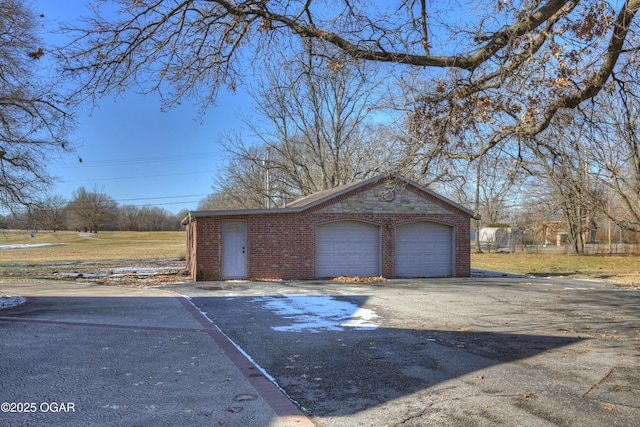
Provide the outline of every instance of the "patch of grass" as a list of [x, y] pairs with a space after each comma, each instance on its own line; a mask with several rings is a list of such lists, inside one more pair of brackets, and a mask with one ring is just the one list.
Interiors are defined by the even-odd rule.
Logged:
[[185, 235], [183, 231], [157, 232], [102, 232], [95, 234], [88, 234], [64, 231], [55, 232], [42, 232], [32, 233], [25, 231], [11, 231], [0, 233], [0, 245], [51, 243], [53, 246], [18, 249], [0, 249], [0, 264], [27, 264], [34, 265], [62, 261], [82, 261], [120, 259], [163, 259], [184, 257], [185, 249]]
[[640, 285], [640, 256], [601, 256], [595, 255], [583, 256], [560, 254], [497, 253], [472, 253], [471, 260], [471, 268], [486, 270], [490, 270], [516, 274], [524, 274], [545, 277], [551, 276], [562, 277], [590, 278], [607, 279], [630, 284]]

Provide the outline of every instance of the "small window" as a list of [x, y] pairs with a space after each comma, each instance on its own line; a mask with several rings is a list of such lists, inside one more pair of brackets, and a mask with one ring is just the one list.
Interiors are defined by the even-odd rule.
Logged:
[[243, 231], [240, 225], [236, 223], [229, 223], [231, 224], [227, 224], [226, 229], [225, 231], [234, 233]]

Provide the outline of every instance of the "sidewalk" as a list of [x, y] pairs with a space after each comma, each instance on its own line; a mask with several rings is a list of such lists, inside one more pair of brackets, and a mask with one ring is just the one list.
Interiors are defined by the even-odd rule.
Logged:
[[0, 291], [29, 298], [26, 304], [0, 311], [0, 382], [0, 426], [36, 425], [59, 426], [80, 425], [87, 426], [176, 425], [271, 426], [276, 427], [313, 426], [309, 419], [249, 360], [187, 300], [175, 294], [161, 290], [66, 283], [14, 284], [0, 283]]

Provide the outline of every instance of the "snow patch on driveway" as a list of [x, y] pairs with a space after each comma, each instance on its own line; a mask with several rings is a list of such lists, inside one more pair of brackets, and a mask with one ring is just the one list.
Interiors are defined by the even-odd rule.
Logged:
[[8, 308], [16, 306], [22, 304], [26, 302], [26, 298], [19, 296], [12, 296], [4, 295], [0, 294], [0, 309]]
[[377, 320], [378, 316], [373, 310], [360, 307], [350, 302], [337, 300], [329, 296], [287, 296], [283, 297], [262, 297], [253, 299], [252, 302], [261, 303], [265, 309], [271, 310], [276, 314], [293, 322], [287, 326], [273, 326], [272, 330], [290, 332], [301, 332], [344, 331], [346, 327], [358, 330], [373, 330], [378, 328]]

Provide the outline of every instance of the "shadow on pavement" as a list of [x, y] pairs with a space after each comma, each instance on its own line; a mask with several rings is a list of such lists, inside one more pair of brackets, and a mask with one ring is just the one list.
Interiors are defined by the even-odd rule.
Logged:
[[[577, 338], [537, 335], [473, 332], [465, 329], [450, 331], [425, 329], [377, 328], [338, 326], [350, 317], [357, 317], [368, 296], [349, 296], [332, 298], [342, 307], [344, 302], [352, 304], [351, 313], [341, 312], [335, 317], [335, 323], [312, 320], [315, 314], [304, 310], [314, 298], [331, 298], [327, 297], [306, 297], [302, 300], [293, 302], [294, 309], [287, 314], [274, 308], [295, 297], [196, 297], [191, 301], [204, 312], [238, 345], [275, 379], [288, 395], [312, 416], [341, 416], [350, 415], [468, 374], [500, 364], [530, 357], [581, 341]], [[321, 313], [327, 304], [326, 299], [314, 305], [321, 306]], [[296, 322], [305, 326], [295, 327]]]

